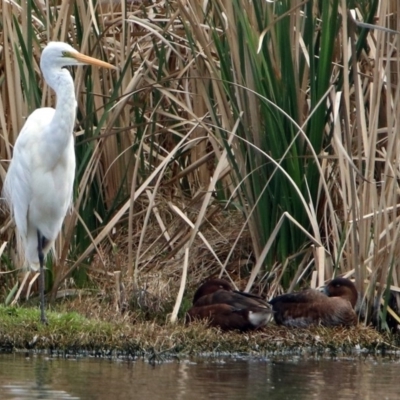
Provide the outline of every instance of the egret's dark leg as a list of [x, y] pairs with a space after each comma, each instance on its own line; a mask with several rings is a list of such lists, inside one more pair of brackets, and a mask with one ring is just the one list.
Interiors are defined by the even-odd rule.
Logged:
[[37, 230], [38, 242], [38, 254], [40, 266], [39, 287], [40, 300], [41, 322], [45, 324], [46, 324], [48, 323], [47, 319], [45, 315], [45, 300], [44, 293], [45, 285], [44, 262], [44, 254], [43, 249], [45, 246], [46, 242], [46, 238], [41, 234], [39, 230]]

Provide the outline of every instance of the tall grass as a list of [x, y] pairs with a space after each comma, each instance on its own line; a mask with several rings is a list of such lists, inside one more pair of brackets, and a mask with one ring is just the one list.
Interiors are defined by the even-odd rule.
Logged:
[[[210, 273], [232, 274], [231, 262], [249, 231], [254, 264], [245, 277], [248, 290], [255, 284], [270, 287], [269, 297], [282, 290], [292, 290], [305, 280], [314, 287], [338, 273], [355, 278], [366, 305], [366, 318], [377, 312], [388, 285], [398, 291], [398, 159], [397, 117], [399, 113], [398, 70], [398, 6], [397, 1], [360, 2], [352, 15], [346, 0], [310, 1], [249, 2], [244, 0], [176, 1], [150, 5], [127, 2], [94, 4], [79, 0], [41, 8], [34, 2], [2, 3], [0, 41], [3, 45], [0, 106], [0, 182], [4, 179], [13, 145], [27, 115], [38, 106], [53, 105], [55, 99], [42, 80], [38, 66], [41, 49], [50, 40], [66, 40], [81, 51], [120, 66], [118, 73], [82, 67], [73, 71], [78, 99], [76, 134], [77, 172], [73, 212], [67, 219], [57, 247], [59, 262], [48, 280], [54, 293], [71, 275], [77, 285], [87, 284], [88, 271], [99, 268], [106, 273], [122, 268], [125, 276], [139, 282], [157, 269], [173, 279], [182, 276], [194, 282]], [[240, 225], [223, 247], [218, 241], [236, 209], [241, 213]], [[208, 257], [202, 269], [194, 255], [202, 245]], [[12, 228], [2, 229], [2, 238], [8, 241], [8, 254], [12, 253]], [[354, 20], [377, 25], [384, 29], [370, 29], [356, 24]], [[3, 253], [2, 269], [12, 267]], [[233, 275], [244, 273], [239, 265]]]

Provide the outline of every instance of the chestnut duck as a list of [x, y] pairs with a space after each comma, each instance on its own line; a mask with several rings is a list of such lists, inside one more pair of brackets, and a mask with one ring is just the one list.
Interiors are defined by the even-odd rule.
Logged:
[[200, 319], [207, 319], [209, 326], [221, 328], [223, 330], [236, 330], [245, 331], [257, 329], [267, 324], [271, 318], [272, 310], [268, 302], [259, 296], [234, 290], [230, 283], [222, 279], [212, 279], [207, 281], [198, 288], [194, 295], [192, 308], [188, 312], [186, 318], [186, 323]]
[[279, 325], [283, 325], [291, 327], [305, 327], [315, 324], [320, 324], [324, 326], [336, 326], [340, 325], [349, 326], [357, 324], [357, 316], [354, 310], [358, 297], [357, 291], [354, 285], [350, 280], [343, 278], [335, 278], [324, 288], [324, 292], [312, 289], [307, 289], [297, 293], [281, 295], [270, 300], [274, 313], [275, 322]]

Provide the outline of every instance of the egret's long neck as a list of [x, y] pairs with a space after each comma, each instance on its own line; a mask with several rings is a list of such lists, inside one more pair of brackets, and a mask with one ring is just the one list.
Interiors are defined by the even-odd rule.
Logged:
[[60, 154], [67, 146], [72, 137], [76, 113], [76, 100], [73, 80], [68, 70], [56, 68], [58, 69], [52, 69], [45, 73], [44, 77], [49, 86], [55, 91], [57, 99], [54, 117], [51, 122], [49, 134], [51, 135], [51, 141], [54, 147], [54, 154]]

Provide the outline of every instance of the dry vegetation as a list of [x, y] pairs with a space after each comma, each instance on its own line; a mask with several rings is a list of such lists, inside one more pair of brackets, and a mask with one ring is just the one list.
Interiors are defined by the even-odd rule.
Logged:
[[[80, 68], [73, 71], [79, 105], [76, 126], [77, 173], [73, 212], [68, 216], [56, 247], [57, 260], [48, 260], [47, 286], [54, 300], [60, 294], [76, 295], [81, 287], [98, 293], [123, 310], [141, 287], [157, 299], [150, 315], [169, 314], [173, 321], [187, 306], [194, 287], [209, 275], [229, 275], [241, 289], [257, 291], [268, 297], [303, 286], [318, 286], [336, 274], [353, 277], [364, 301], [364, 319], [385, 318], [388, 301], [396, 308], [400, 268], [398, 259], [400, 151], [398, 119], [400, 113], [399, 58], [399, 6], [397, 1], [359, 1], [353, 13], [348, 13], [345, 0], [315, 3], [298, 1], [260, 2], [212, 0], [130, 1], [103, 1], [96, 3], [77, 0], [72, 2], [2, 1], [0, 12], [0, 86], [0, 189], [5, 176], [13, 145], [27, 115], [38, 106], [54, 106], [53, 93], [44, 85], [39, 68], [40, 52], [49, 40], [67, 41], [82, 52], [120, 66], [119, 72]], [[0, 215], [1, 298], [9, 302], [18, 284], [17, 268], [23, 262], [14, 251], [14, 228], [6, 212]], [[367, 29], [353, 21], [376, 24], [379, 28]], [[181, 299], [185, 287], [189, 295]]]

